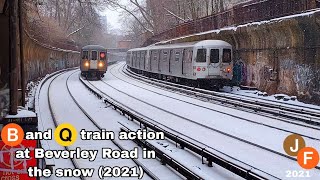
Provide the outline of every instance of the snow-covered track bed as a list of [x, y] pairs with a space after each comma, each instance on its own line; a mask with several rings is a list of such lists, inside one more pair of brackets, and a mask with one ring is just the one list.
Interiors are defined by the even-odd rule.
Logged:
[[[66, 123], [70, 123], [78, 130], [84, 129], [87, 131], [98, 131], [102, 129], [85, 110], [82, 106], [79, 105], [72, 93], [69, 86], [69, 78], [76, 75], [79, 75], [78, 70], [74, 71], [70, 71], [61, 73], [56, 75], [46, 82], [41, 89], [42, 94], [41, 101], [45, 100], [44, 96], [45, 94], [47, 102], [46, 107], [42, 104], [38, 107], [42, 107], [39, 112], [42, 114], [42, 123], [43, 129], [50, 128], [55, 129], [59, 124]], [[91, 178], [99, 179], [97, 171], [101, 165], [112, 167], [116, 166], [121, 167], [131, 167], [138, 166], [144, 169], [144, 172], [148, 175], [144, 175], [143, 179], [158, 179], [146, 168], [136, 160], [126, 159], [111, 159], [105, 160], [101, 158], [101, 149], [106, 147], [111, 148], [114, 150], [125, 150], [121, 146], [114, 141], [109, 140], [99, 141], [89, 141], [78, 138], [75, 144], [64, 148], [58, 145], [54, 141], [49, 143], [55, 145], [48, 148], [51, 150], [63, 149], [70, 151], [80, 148], [82, 150], [98, 150], [97, 157], [94, 161], [90, 161], [87, 159], [58, 159], [55, 161], [62, 161], [55, 164], [57, 168], [94, 168], [96, 171]], [[82, 179], [89, 179], [84, 177], [79, 177]], [[73, 162], [68, 164], [67, 161]]]
[[[215, 167], [213, 171], [221, 168], [231, 172], [238, 176], [234, 176], [232, 179], [237, 179], [241, 177], [245, 179], [277, 179], [277, 178], [267, 173], [253, 167], [245, 163], [239, 161], [227, 155], [222, 152], [217, 151], [214, 153], [206, 148], [209, 148], [204, 144], [190, 137], [183, 135], [172, 129], [160, 123], [156, 123], [152, 120], [127, 106], [117, 101], [112, 97], [100, 90], [91, 82], [81, 79], [84, 84], [101, 99], [104, 99], [105, 103], [109, 104], [116, 110], [128, 118], [128, 120], [135, 122], [140, 125], [140, 128], [145, 128], [157, 132], [163, 132], [167, 140], [169, 140], [174, 143], [178, 147], [183, 149], [185, 148], [198, 155], [198, 156], [202, 161], [202, 163], [207, 163], [209, 167], [212, 167], [214, 162], [214, 167]], [[161, 152], [160, 158], [163, 164], [168, 164], [177, 171], [184, 175], [185, 177], [193, 179], [197, 179], [198, 175], [182, 165], [178, 162], [172, 157], [167, 156], [164, 152]], [[199, 168], [192, 164], [188, 164], [195, 168]], [[144, 142], [140, 142], [147, 146], [148, 143]], [[190, 141], [185, 139], [182, 137], [186, 137], [192, 141]], [[128, 130], [126, 126], [123, 126]], [[132, 123], [127, 123], [131, 124], [132, 127]]]
[[[156, 86], [154, 82], [145, 82], [146, 80], [142, 78], [141, 80], [138, 76], [139, 81], [135, 78], [131, 77], [131, 76], [124, 72], [122, 72], [127, 70], [122, 69], [122, 71], [118, 68], [118, 73], [132, 80], [136, 80], [144, 84], [147, 84], [157, 88], [166, 90], [183, 96], [192, 97], [192, 98], [206, 102], [210, 102], [216, 104], [235, 109], [251, 113], [264, 116], [265, 117], [292, 124], [306, 128], [308, 128], [316, 130], [320, 130], [318, 126], [313, 125], [309, 125], [305, 123], [298, 121], [299, 122], [293, 121], [292, 120], [292, 119], [272, 115], [272, 114], [261, 112], [254, 109], [254, 110], [246, 108], [232, 104], [225, 103], [220, 101], [213, 100], [207, 97], [201, 96], [198, 95], [193, 93], [191, 95], [189, 92], [185, 93], [180, 91], [181, 90], [175, 90], [175, 88], [165, 87], [163, 87], [163, 85], [156, 83], [157, 84]], [[167, 97], [167, 95], [158, 93], [158, 92], [148, 89], [145, 88], [136, 84], [132, 83], [132, 81], [128, 80], [115, 76], [116, 77], [121, 80], [134, 86], [142, 88], [147, 90]], [[279, 128], [278, 127], [277, 123], [274, 123], [277, 125], [270, 125], [266, 124], [262, 121], [260, 124], [285, 131], [289, 132], [293, 132], [291, 130], [287, 130]], [[216, 109], [201, 106], [197, 104], [191, 103], [193, 105], [209, 109], [213, 111], [219, 112], [223, 114], [227, 114], [227, 112], [223, 111], [219, 111]], [[251, 121], [248, 119], [242, 118], [240, 117], [236, 117], [244, 120]], [[179, 100], [188, 103], [190, 104], [190, 102], [186, 102], [187, 101]], [[250, 122], [254, 123], [258, 122], [252, 121]], [[172, 98], [176, 99], [177, 98], [171, 97]], [[232, 116], [234, 115], [230, 114], [228, 114]]]
[[[317, 147], [318, 142], [319, 130], [279, 121], [250, 113], [224, 107], [210, 103], [197, 100], [193, 98], [162, 90], [127, 78], [127, 80], [139, 86], [143, 86], [145, 88], [137, 87], [114, 76], [125, 77], [118, 72], [116, 67], [121, 68], [121, 64], [118, 65], [111, 67], [107, 74], [104, 82], [99, 81], [91, 82], [94, 87], [106, 95], [115, 99], [115, 101], [124, 105], [130, 112], [134, 112], [142, 118], [161, 126], [165, 129], [184, 137], [192, 142], [200, 144], [208, 149], [221, 153], [224, 156], [230, 157], [232, 161], [245, 163], [254, 168], [265, 172], [279, 178], [285, 178], [284, 172], [289, 169], [302, 170], [294, 158], [286, 155], [282, 147], [283, 141], [287, 136], [293, 133], [298, 133], [305, 137], [306, 142], [310, 146]], [[319, 177], [319, 166], [310, 173], [315, 173], [315, 176]], [[264, 162], [257, 162], [260, 157], [264, 157]], [[237, 152], [232, 151], [236, 149]]]
[[[56, 127], [55, 121], [54, 117], [51, 116], [49, 99], [48, 96], [49, 88], [52, 82], [59, 76], [72, 69], [67, 69], [65, 70], [59, 71], [51, 74], [44, 78], [40, 83], [37, 89], [37, 91], [35, 97], [35, 110], [37, 114], [39, 122], [39, 130], [44, 131], [48, 129], [51, 129]], [[59, 168], [79, 168], [78, 164], [77, 163], [74, 159], [58, 159], [54, 160], [48, 159], [44, 159], [45, 167], [43, 168], [50, 168], [48, 169]], [[49, 150], [53, 149], [58, 150], [70, 150], [66, 147], [63, 147], [58, 145], [54, 140], [49, 141], [45, 140], [41, 140], [41, 145], [45, 150]], [[81, 177], [79, 178], [83, 179], [85, 178]], [[78, 179], [76, 178], [71, 178], [74, 179]]]
[[[52, 107], [50, 99], [50, 94], [49, 96], [51, 86], [52, 84], [57, 78], [66, 73], [67, 72], [62, 72], [64, 73], [61, 73], [54, 77], [50, 82], [48, 88], [47, 95], [49, 108], [52, 119], [55, 126], [55, 128], [57, 128], [59, 124], [59, 123], [56, 118], [52, 109]], [[71, 161], [75, 169], [79, 169], [81, 168], [78, 163], [76, 159], [72, 158], [70, 158]], [[70, 148], [68, 147], [63, 147], [68, 151], [70, 151]], [[80, 179], [84, 180], [85, 178], [81, 176]]]
[[128, 76], [141, 81], [170, 90], [190, 95], [210, 101], [221, 104], [221, 105], [235, 108], [239, 109], [241, 108], [246, 111], [250, 111], [254, 113], [258, 113], [265, 116], [277, 118], [277, 119], [292, 122], [296, 121], [297, 123], [308, 124], [315, 126], [320, 126], [320, 108], [304, 106], [300, 105], [294, 105], [289, 103], [283, 102], [277, 102], [272, 100], [266, 99], [257, 98], [244, 95], [216, 92], [192, 87], [156, 79], [143, 76], [125, 68], [125, 65], [123, 65], [123, 72]]
[[[233, 111], [226, 111], [220, 110], [216, 108], [212, 108], [204, 105], [192, 102], [172, 96], [168, 96], [167, 94], [163, 94], [160, 92], [147, 88], [131, 82], [127, 79], [125, 79], [122, 77], [120, 77], [112, 72], [112, 70], [117, 67], [115, 66], [114, 65], [110, 72], [114, 77], [131, 85], [156, 94], [162, 96], [176, 100], [185, 103], [202, 108], [216, 112], [236, 118], [239, 120], [261, 125], [267, 127], [275, 129], [289, 133], [302, 135], [302, 136], [319, 141], [320, 141], [320, 139], [313, 135], [308, 133], [306, 134], [301, 133], [304, 131], [301, 131], [297, 130], [295, 131], [291, 130], [296, 128], [291, 128], [297, 126], [303, 128], [301, 129], [305, 129], [305, 132], [309, 131], [309, 128], [315, 130], [320, 131], [320, 127], [309, 126], [305, 124], [294, 123], [287, 121], [282, 121], [286, 123], [288, 122], [292, 124], [293, 125], [284, 126], [280, 126], [279, 128], [279, 124], [277, 121], [281, 119], [275, 119], [276, 121], [270, 121], [273, 123], [268, 123], [265, 121], [257, 121], [256, 119], [252, 118], [248, 118], [245, 116], [238, 116], [234, 114], [233, 115]], [[126, 76], [126, 74], [122, 74], [122, 72], [118, 68], [118, 73], [123, 75]], [[102, 82], [106, 84], [108, 83], [106, 82]], [[260, 116], [255, 116], [258, 117]], [[269, 117], [272, 118], [274, 117]]]

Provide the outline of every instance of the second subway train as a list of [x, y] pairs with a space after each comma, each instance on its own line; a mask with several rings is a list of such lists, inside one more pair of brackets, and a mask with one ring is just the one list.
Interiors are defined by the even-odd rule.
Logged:
[[229, 43], [219, 40], [205, 40], [196, 42], [164, 45], [156, 45], [129, 50], [127, 54], [127, 64], [130, 69], [136, 72], [157, 78], [164, 79], [187, 84], [191, 84], [200, 87], [210, 87], [221, 88], [222, 86], [230, 84], [233, 76], [232, 47]]

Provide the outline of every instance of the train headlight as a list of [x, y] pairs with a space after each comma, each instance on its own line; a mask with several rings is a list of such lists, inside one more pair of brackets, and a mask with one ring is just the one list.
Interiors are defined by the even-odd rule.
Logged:
[[99, 64], [99, 67], [103, 67], [104, 65], [101, 61]]
[[89, 67], [89, 62], [85, 62], [84, 66], [85, 64], [85, 67]]
[[232, 72], [231, 71], [231, 68], [227, 68], [226, 71], [228, 73]]

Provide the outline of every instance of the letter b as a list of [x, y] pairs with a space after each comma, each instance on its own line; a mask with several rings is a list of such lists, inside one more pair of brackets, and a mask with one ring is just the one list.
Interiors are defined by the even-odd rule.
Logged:
[[8, 128], [8, 141], [10, 142], [14, 142], [18, 140], [18, 130], [15, 128]]
[[11, 146], [11, 147], [19, 145], [23, 140], [24, 138], [24, 132], [22, 128], [19, 125], [12, 123], [3, 127], [2, 131], [1, 132], [1, 137], [3, 141], [7, 146]]

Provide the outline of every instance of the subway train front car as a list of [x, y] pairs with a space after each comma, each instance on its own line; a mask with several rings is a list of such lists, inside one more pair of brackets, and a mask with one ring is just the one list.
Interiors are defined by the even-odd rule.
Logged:
[[127, 66], [133, 71], [157, 78], [179, 83], [200, 87], [207, 89], [219, 89], [226, 85], [230, 85], [233, 77], [232, 46], [227, 42], [219, 40], [205, 40], [203, 41], [162, 45], [156, 45], [135, 49], [129, 50], [127, 56]]
[[87, 45], [89, 46], [84, 46], [81, 50], [81, 60], [80, 65], [81, 75], [87, 79], [92, 79], [94, 78], [99, 79], [103, 78], [105, 73], [107, 70], [107, 51], [104, 47], [96, 45]]

